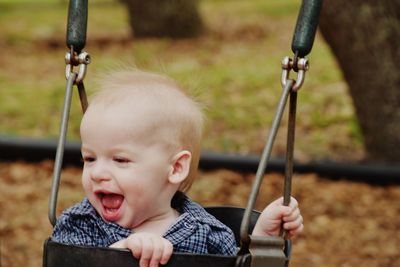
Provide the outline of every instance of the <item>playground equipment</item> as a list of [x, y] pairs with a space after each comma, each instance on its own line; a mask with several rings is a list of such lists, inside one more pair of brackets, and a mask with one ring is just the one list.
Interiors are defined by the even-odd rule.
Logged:
[[[308, 61], [305, 57], [311, 51], [318, 23], [322, 0], [303, 0], [300, 10], [292, 43], [293, 59], [285, 57], [282, 62], [282, 71], [281, 82], [283, 90], [266, 144], [259, 163], [255, 180], [245, 209], [233, 207], [219, 207], [207, 208], [207, 210], [234, 231], [239, 251], [236, 256], [204, 255], [185, 253], [174, 253], [166, 266], [183, 266], [202, 267], [206, 265], [210, 267], [246, 266], [259, 267], [264, 266], [279, 267], [288, 266], [290, 256], [291, 242], [285, 238], [284, 230], [279, 237], [260, 237], [249, 235], [258, 217], [258, 212], [253, 211], [254, 205], [271, 153], [273, 144], [287, 103], [289, 101], [289, 111], [286, 158], [285, 163], [285, 176], [283, 194], [285, 205], [289, 205], [291, 190], [291, 182], [293, 170], [293, 156], [295, 132], [297, 93], [304, 83], [305, 75], [309, 67]], [[67, 81], [61, 122], [60, 133], [55, 161], [49, 206], [49, 219], [54, 227], [57, 219], [56, 211], [58, 192], [68, 125], [69, 114], [74, 85], [78, 88], [82, 110], [86, 110], [88, 103], [83, 82], [87, 71], [87, 66], [90, 62], [90, 55], [83, 50], [86, 42], [86, 37], [88, 6], [88, 0], [70, 0], [69, 7], [67, 33], [67, 45], [69, 49], [65, 57], [66, 65], [66, 77]], [[43, 267], [95, 266], [99, 267], [115, 265], [123, 267], [128, 266], [139, 266], [137, 261], [128, 250], [76, 246], [60, 244], [48, 239], [44, 244]], [[298, 76], [294, 79], [290, 78], [291, 71], [296, 72]]]

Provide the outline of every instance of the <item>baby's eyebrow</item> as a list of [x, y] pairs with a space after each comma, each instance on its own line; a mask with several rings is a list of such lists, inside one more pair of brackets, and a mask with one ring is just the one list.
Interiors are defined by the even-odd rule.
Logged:
[[117, 146], [110, 149], [111, 154], [112, 153], [119, 154], [117, 153], [128, 154], [132, 154], [134, 153], [134, 149], [131, 149], [125, 146]]
[[83, 145], [81, 147], [81, 153], [86, 152], [90, 153], [91, 151], [92, 150], [87, 147]]

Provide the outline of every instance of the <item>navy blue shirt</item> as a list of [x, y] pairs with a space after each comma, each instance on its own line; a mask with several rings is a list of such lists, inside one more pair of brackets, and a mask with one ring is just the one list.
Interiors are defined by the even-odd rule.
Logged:
[[[163, 237], [171, 242], [175, 252], [184, 252], [202, 254], [236, 255], [237, 249], [234, 234], [230, 229], [207, 212], [198, 204], [192, 201], [182, 193], [178, 192], [181, 196], [178, 207], [175, 207], [181, 214], [173, 225], [164, 233]], [[53, 231], [52, 240], [60, 243], [76, 245], [103, 247], [107, 247], [116, 242], [127, 237], [134, 232], [132, 230], [124, 228], [115, 223], [104, 221], [86, 198], [83, 201], [64, 211], [58, 220]]]

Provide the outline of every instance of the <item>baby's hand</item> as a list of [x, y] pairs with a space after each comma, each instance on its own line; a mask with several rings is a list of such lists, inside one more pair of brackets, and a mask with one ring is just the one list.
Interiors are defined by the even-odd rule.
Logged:
[[282, 223], [283, 223], [283, 227], [288, 233], [289, 237], [293, 237], [297, 235], [302, 232], [304, 227], [303, 222], [303, 218], [298, 207], [298, 203], [296, 199], [292, 197], [291, 198], [289, 206], [283, 206], [283, 198], [281, 197], [268, 205], [263, 211], [258, 219], [252, 234], [262, 236], [278, 236], [279, 234]]
[[115, 248], [127, 248], [131, 250], [134, 257], [139, 259], [139, 263], [140, 267], [156, 267], [160, 264], [166, 264], [171, 256], [173, 249], [171, 242], [164, 238], [155, 234], [149, 233], [134, 233], [127, 238], [119, 241], [111, 245], [110, 247]]

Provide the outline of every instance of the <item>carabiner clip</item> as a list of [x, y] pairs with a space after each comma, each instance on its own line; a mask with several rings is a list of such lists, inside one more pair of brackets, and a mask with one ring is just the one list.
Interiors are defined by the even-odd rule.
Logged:
[[75, 79], [74, 84], [78, 84], [82, 82], [85, 77], [87, 69], [87, 65], [89, 64], [91, 60], [90, 55], [86, 52], [84, 52], [80, 53], [78, 57], [76, 57], [76, 53], [72, 56], [71, 52], [67, 52], [65, 56], [66, 67], [65, 74], [67, 80], [68, 80], [70, 75], [73, 71], [73, 67], [75, 66], [79, 66], [79, 72], [78, 72], [76, 80]]
[[[304, 82], [305, 77], [305, 73], [309, 68], [309, 63], [307, 59], [305, 58], [299, 58], [297, 61], [297, 69], [298, 71], [297, 78], [292, 88], [292, 90], [297, 91], [300, 89]], [[282, 68], [281, 83], [282, 87], [286, 87], [287, 80], [289, 80], [289, 75], [291, 70], [294, 69], [293, 62], [289, 57], [285, 57], [282, 61]]]

